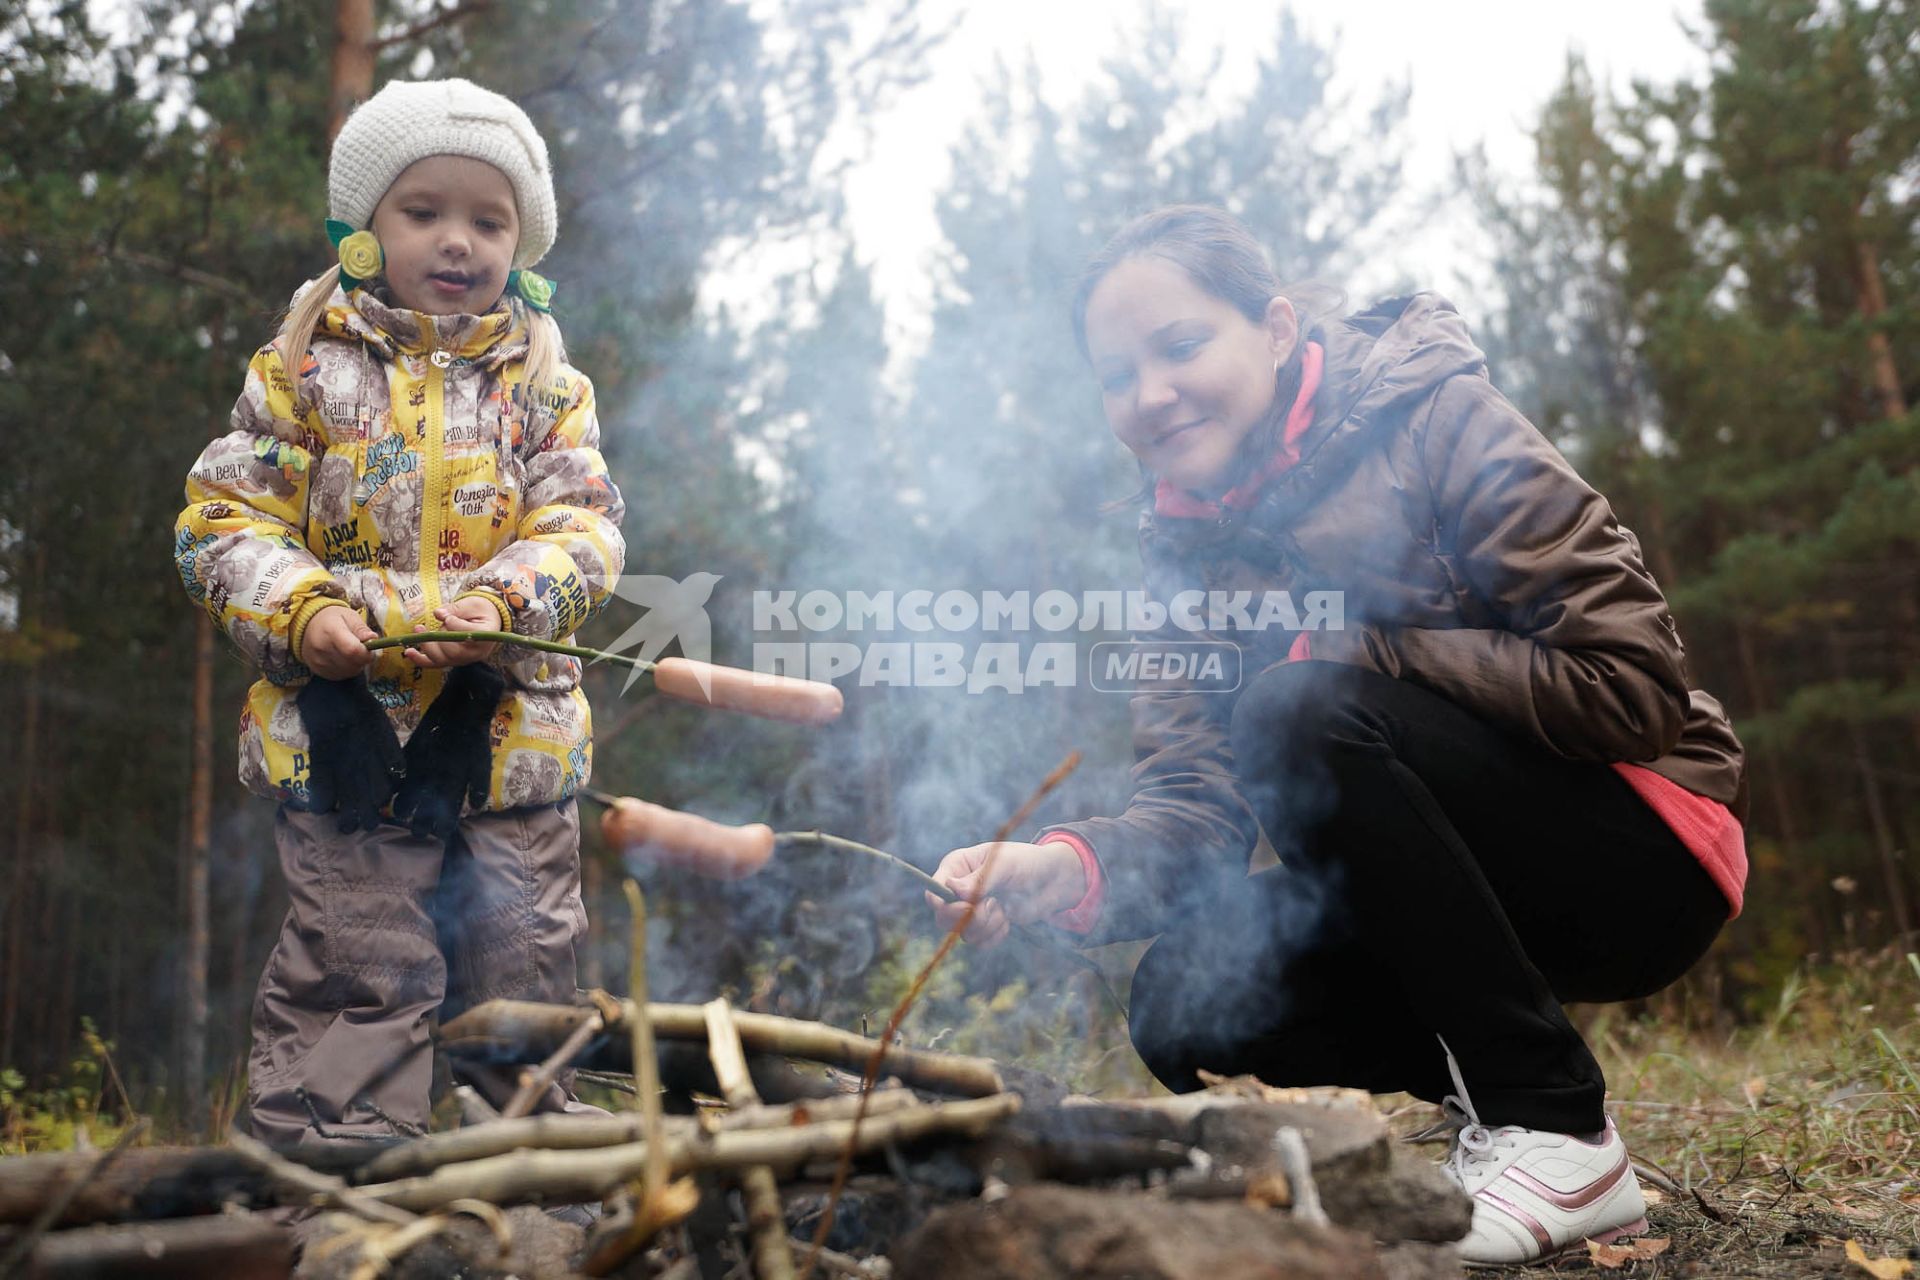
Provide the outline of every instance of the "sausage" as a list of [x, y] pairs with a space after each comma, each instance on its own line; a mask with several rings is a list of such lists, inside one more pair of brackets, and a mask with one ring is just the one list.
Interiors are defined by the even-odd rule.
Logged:
[[657, 663], [652, 674], [657, 691], [676, 699], [741, 712], [769, 719], [809, 725], [826, 724], [838, 718], [844, 705], [840, 691], [831, 684], [708, 664], [679, 657], [667, 657]]
[[733, 826], [624, 796], [608, 807], [601, 819], [601, 831], [608, 844], [622, 852], [639, 852], [668, 865], [684, 868], [712, 879], [739, 879], [753, 875], [765, 865], [774, 851], [775, 835], [765, 823]]

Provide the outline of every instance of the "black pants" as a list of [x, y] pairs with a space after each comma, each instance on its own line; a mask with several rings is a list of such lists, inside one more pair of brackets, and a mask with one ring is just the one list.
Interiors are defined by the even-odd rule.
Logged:
[[1507, 735], [1446, 699], [1401, 680], [1342, 665], [1301, 661], [1267, 670], [1242, 694], [1232, 725], [1237, 771], [1284, 865], [1246, 878], [1176, 922], [1146, 953], [1133, 980], [1131, 1036], [1150, 1070], [1174, 1090], [1197, 1088], [1196, 1069], [1255, 1074], [1273, 1085], [1340, 1084], [1437, 1100], [1453, 1090], [1437, 1034], [1451, 1046], [1482, 1121], [1579, 1134], [1603, 1128], [1604, 1076], [1560, 1001], [1616, 1001], [1651, 994], [1677, 979], [1704, 953], [1728, 915], [1726, 898], [1666, 825], [1608, 765], [1565, 760]]

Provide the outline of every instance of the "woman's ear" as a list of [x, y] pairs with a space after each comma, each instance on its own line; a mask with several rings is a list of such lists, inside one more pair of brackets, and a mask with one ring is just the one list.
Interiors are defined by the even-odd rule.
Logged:
[[1269, 302], [1265, 317], [1265, 322], [1270, 350], [1277, 367], [1285, 363], [1292, 355], [1299, 337], [1297, 316], [1290, 301], [1283, 296], [1275, 296]]

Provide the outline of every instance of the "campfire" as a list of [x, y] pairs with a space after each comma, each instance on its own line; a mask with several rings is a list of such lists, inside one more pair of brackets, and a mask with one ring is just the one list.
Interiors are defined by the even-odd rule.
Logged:
[[[521, 1067], [518, 1091], [500, 1110], [462, 1085], [457, 1129], [338, 1142], [315, 1113], [315, 1141], [281, 1152], [239, 1135], [220, 1148], [135, 1147], [136, 1125], [111, 1149], [0, 1160], [0, 1276], [383, 1276], [603, 1276], [788, 1280], [795, 1276], [1040, 1278], [1437, 1277], [1460, 1274], [1447, 1243], [1466, 1233], [1471, 1204], [1432, 1164], [1398, 1150], [1367, 1094], [1344, 1090], [1274, 1090], [1252, 1079], [1216, 1080], [1200, 1094], [1101, 1102], [1011, 1063], [903, 1047], [894, 1040], [910, 1005], [967, 924], [950, 932], [877, 1039], [818, 1023], [706, 1005], [647, 1002], [644, 901], [632, 880], [631, 999], [584, 991], [574, 1006], [493, 1000], [437, 1028], [437, 1049], [454, 1066]], [[634, 799], [596, 793], [609, 844], [723, 880], [755, 875], [785, 846], [877, 859], [951, 901], [949, 890], [894, 854], [828, 834], [729, 826]], [[635, 666], [668, 695], [779, 719], [820, 723], [839, 713], [837, 691], [671, 660]], [[627, 1115], [523, 1114], [568, 1072], [632, 1097]], [[994, 837], [1004, 840], [1078, 761], [1071, 755]], [[1031, 944], [1071, 951], [1042, 930], [1025, 932]]]
[[[822, 1024], [734, 1011], [725, 1003], [643, 1006], [595, 993], [577, 1007], [498, 1001], [474, 1008], [441, 1028], [439, 1046], [456, 1063], [523, 1064], [523, 1096], [536, 1095], [559, 1070], [583, 1070], [624, 1084], [632, 1078], [634, 1034], [643, 1027], [658, 1046], [660, 1092], [680, 1113], [576, 1117], [499, 1114], [463, 1090], [466, 1123], [454, 1130], [297, 1160], [238, 1136], [225, 1148], [137, 1148], [21, 1157], [0, 1164], [0, 1250], [26, 1243], [24, 1275], [291, 1276], [293, 1236], [267, 1210], [309, 1206], [324, 1213], [309, 1226], [301, 1274], [722, 1276], [987, 1277], [1419, 1277], [1457, 1274], [1445, 1242], [1465, 1233], [1470, 1206], [1429, 1163], [1396, 1147], [1367, 1095], [1345, 1090], [1275, 1090], [1250, 1079], [1218, 1080], [1200, 1094], [1108, 1102], [1073, 1096], [1049, 1080], [983, 1059], [894, 1047]], [[585, 1234], [526, 1207], [606, 1203], [608, 1213]], [[811, 1245], [832, 1199], [835, 1165], [852, 1154], [825, 1245]], [[880, 1055], [881, 1082], [863, 1094], [860, 1074]]]

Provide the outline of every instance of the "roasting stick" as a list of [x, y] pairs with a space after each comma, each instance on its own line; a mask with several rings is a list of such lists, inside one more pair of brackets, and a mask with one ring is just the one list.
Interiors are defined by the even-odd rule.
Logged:
[[828, 683], [716, 665], [673, 656], [654, 662], [610, 652], [494, 630], [437, 630], [383, 637], [365, 643], [369, 650], [415, 646], [422, 643], [487, 641], [626, 666], [650, 676], [654, 690], [676, 700], [797, 724], [822, 725], [837, 719], [845, 705], [840, 691]]
[[[689, 869], [708, 878], [739, 879], [757, 873], [779, 848], [821, 848], [865, 856], [911, 877], [944, 902], [957, 902], [957, 895], [907, 859], [869, 845], [816, 830], [774, 832], [763, 823], [737, 827], [591, 788], [583, 788], [580, 794], [607, 807], [601, 829], [609, 844], [619, 849], [638, 848], [666, 864]], [[1114, 1008], [1124, 1020], [1127, 1008], [1099, 966], [1064, 940], [1032, 925], [1020, 924], [1012, 927], [1018, 937], [1094, 975]]]

